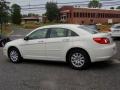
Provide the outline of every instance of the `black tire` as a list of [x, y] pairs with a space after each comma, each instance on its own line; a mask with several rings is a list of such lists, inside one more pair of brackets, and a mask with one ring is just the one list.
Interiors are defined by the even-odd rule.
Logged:
[[[18, 49], [16, 48], [10, 48], [8, 52], [8, 54], [10, 61], [14, 63], [18, 63], [22, 62], [23, 58], [22, 58], [20, 53]], [[15, 54], [16, 56], [17, 57], [14, 56]]]
[[[86, 69], [88, 68], [91, 62], [89, 55], [83, 50], [80, 50], [77, 49], [73, 50], [69, 53], [68, 58], [69, 63], [72, 68], [77, 70], [81, 70]], [[78, 57], [74, 56], [78, 54]], [[81, 58], [81, 59], [80, 60], [80, 58]]]

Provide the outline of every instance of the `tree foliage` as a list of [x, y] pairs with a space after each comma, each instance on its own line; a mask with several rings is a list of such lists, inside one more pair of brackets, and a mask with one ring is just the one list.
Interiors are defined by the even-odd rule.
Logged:
[[120, 6], [119, 6], [115, 9], [120, 9]]
[[0, 0], [0, 22], [1, 24], [4, 23], [8, 22], [9, 12], [9, 7], [7, 3], [9, 3], [4, 0]]
[[114, 7], [110, 7], [110, 9], [114, 9]]
[[59, 16], [59, 10], [56, 3], [52, 2], [47, 2], [46, 5], [46, 15], [48, 19], [50, 22], [55, 21], [57, 21]]
[[13, 4], [11, 8], [11, 11], [12, 15], [11, 13], [12, 23], [15, 24], [21, 24], [21, 16], [22, 18], [21, 13], [21, 7], [19, 5], [15, 4]]
[[89, 8], [101, 8], [102, 7], [102, 3], [99, 2], [99, 0], [91, 0], [88, 5]]

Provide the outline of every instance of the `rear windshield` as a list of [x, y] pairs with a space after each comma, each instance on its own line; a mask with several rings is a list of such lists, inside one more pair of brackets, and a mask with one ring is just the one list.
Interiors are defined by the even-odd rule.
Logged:
[[99, 33], [99, 32], [96, 25], [82, 25], [84, 26], [79, 26], [79, 28], [83, 29], [88, 32], [92, 34], [94, 34]]

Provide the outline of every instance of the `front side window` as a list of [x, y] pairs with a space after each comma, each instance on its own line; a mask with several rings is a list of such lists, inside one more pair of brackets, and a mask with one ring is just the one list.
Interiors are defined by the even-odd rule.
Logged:
[[46, 35], [48, 30], [46, 29], [42, 29], [35, 31], [28, 36], [30, 40], [33, 39], [41, 39], [46, 38]]

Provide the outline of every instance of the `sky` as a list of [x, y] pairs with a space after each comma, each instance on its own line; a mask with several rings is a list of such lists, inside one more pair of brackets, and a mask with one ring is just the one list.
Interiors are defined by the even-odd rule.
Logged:
[[[23, 8], [33, 8], [30, 6], [25, 6], [28, 5], [35, 5], [44, 4], [49, 1], [51, 0], [5, 0], [10, 2], [10, 6], [13, 4], [17, 4], [21, 6]], [[113, 6], [115, 7], [119, 5], [120, 6], [120, 0], [100, 0], [101, 3], [102, 1], [103, 5], [103, 7], [101, 8], [108, 9], [112, 6]], [[41, 8], [37, 9], [33, 9], [35, 10], [31, 9], [24, 10], [20, 11], [23, 13], [21, 14], [33, 13], [40, 14], [45, 13], [45, 9], [39, 9]], [[52, 0], [58, 3], [74, 2], [82, 2], [82, 4], [85, 4], [89, 2], [91, 0]], [[107, 1], [108, 3], [109, 1], [109, 6], [104, 6], [104, 4], [106, 4], [107, 3], [108, 5]], [[86, 7], [86, 5], [79, 5], [82, 7]], [[41, 6], [37, 6], [40, 7], [45, 7], [43, 5]], [[110, 2], [114, 2], [115, 3], [110, 3]], [[76, 5], [76, 4], [77, 3], [73, 4]], [[117, 5], [115, 4], [119, 4]], [[116, 2], [117, 1], [117, 3]]]

